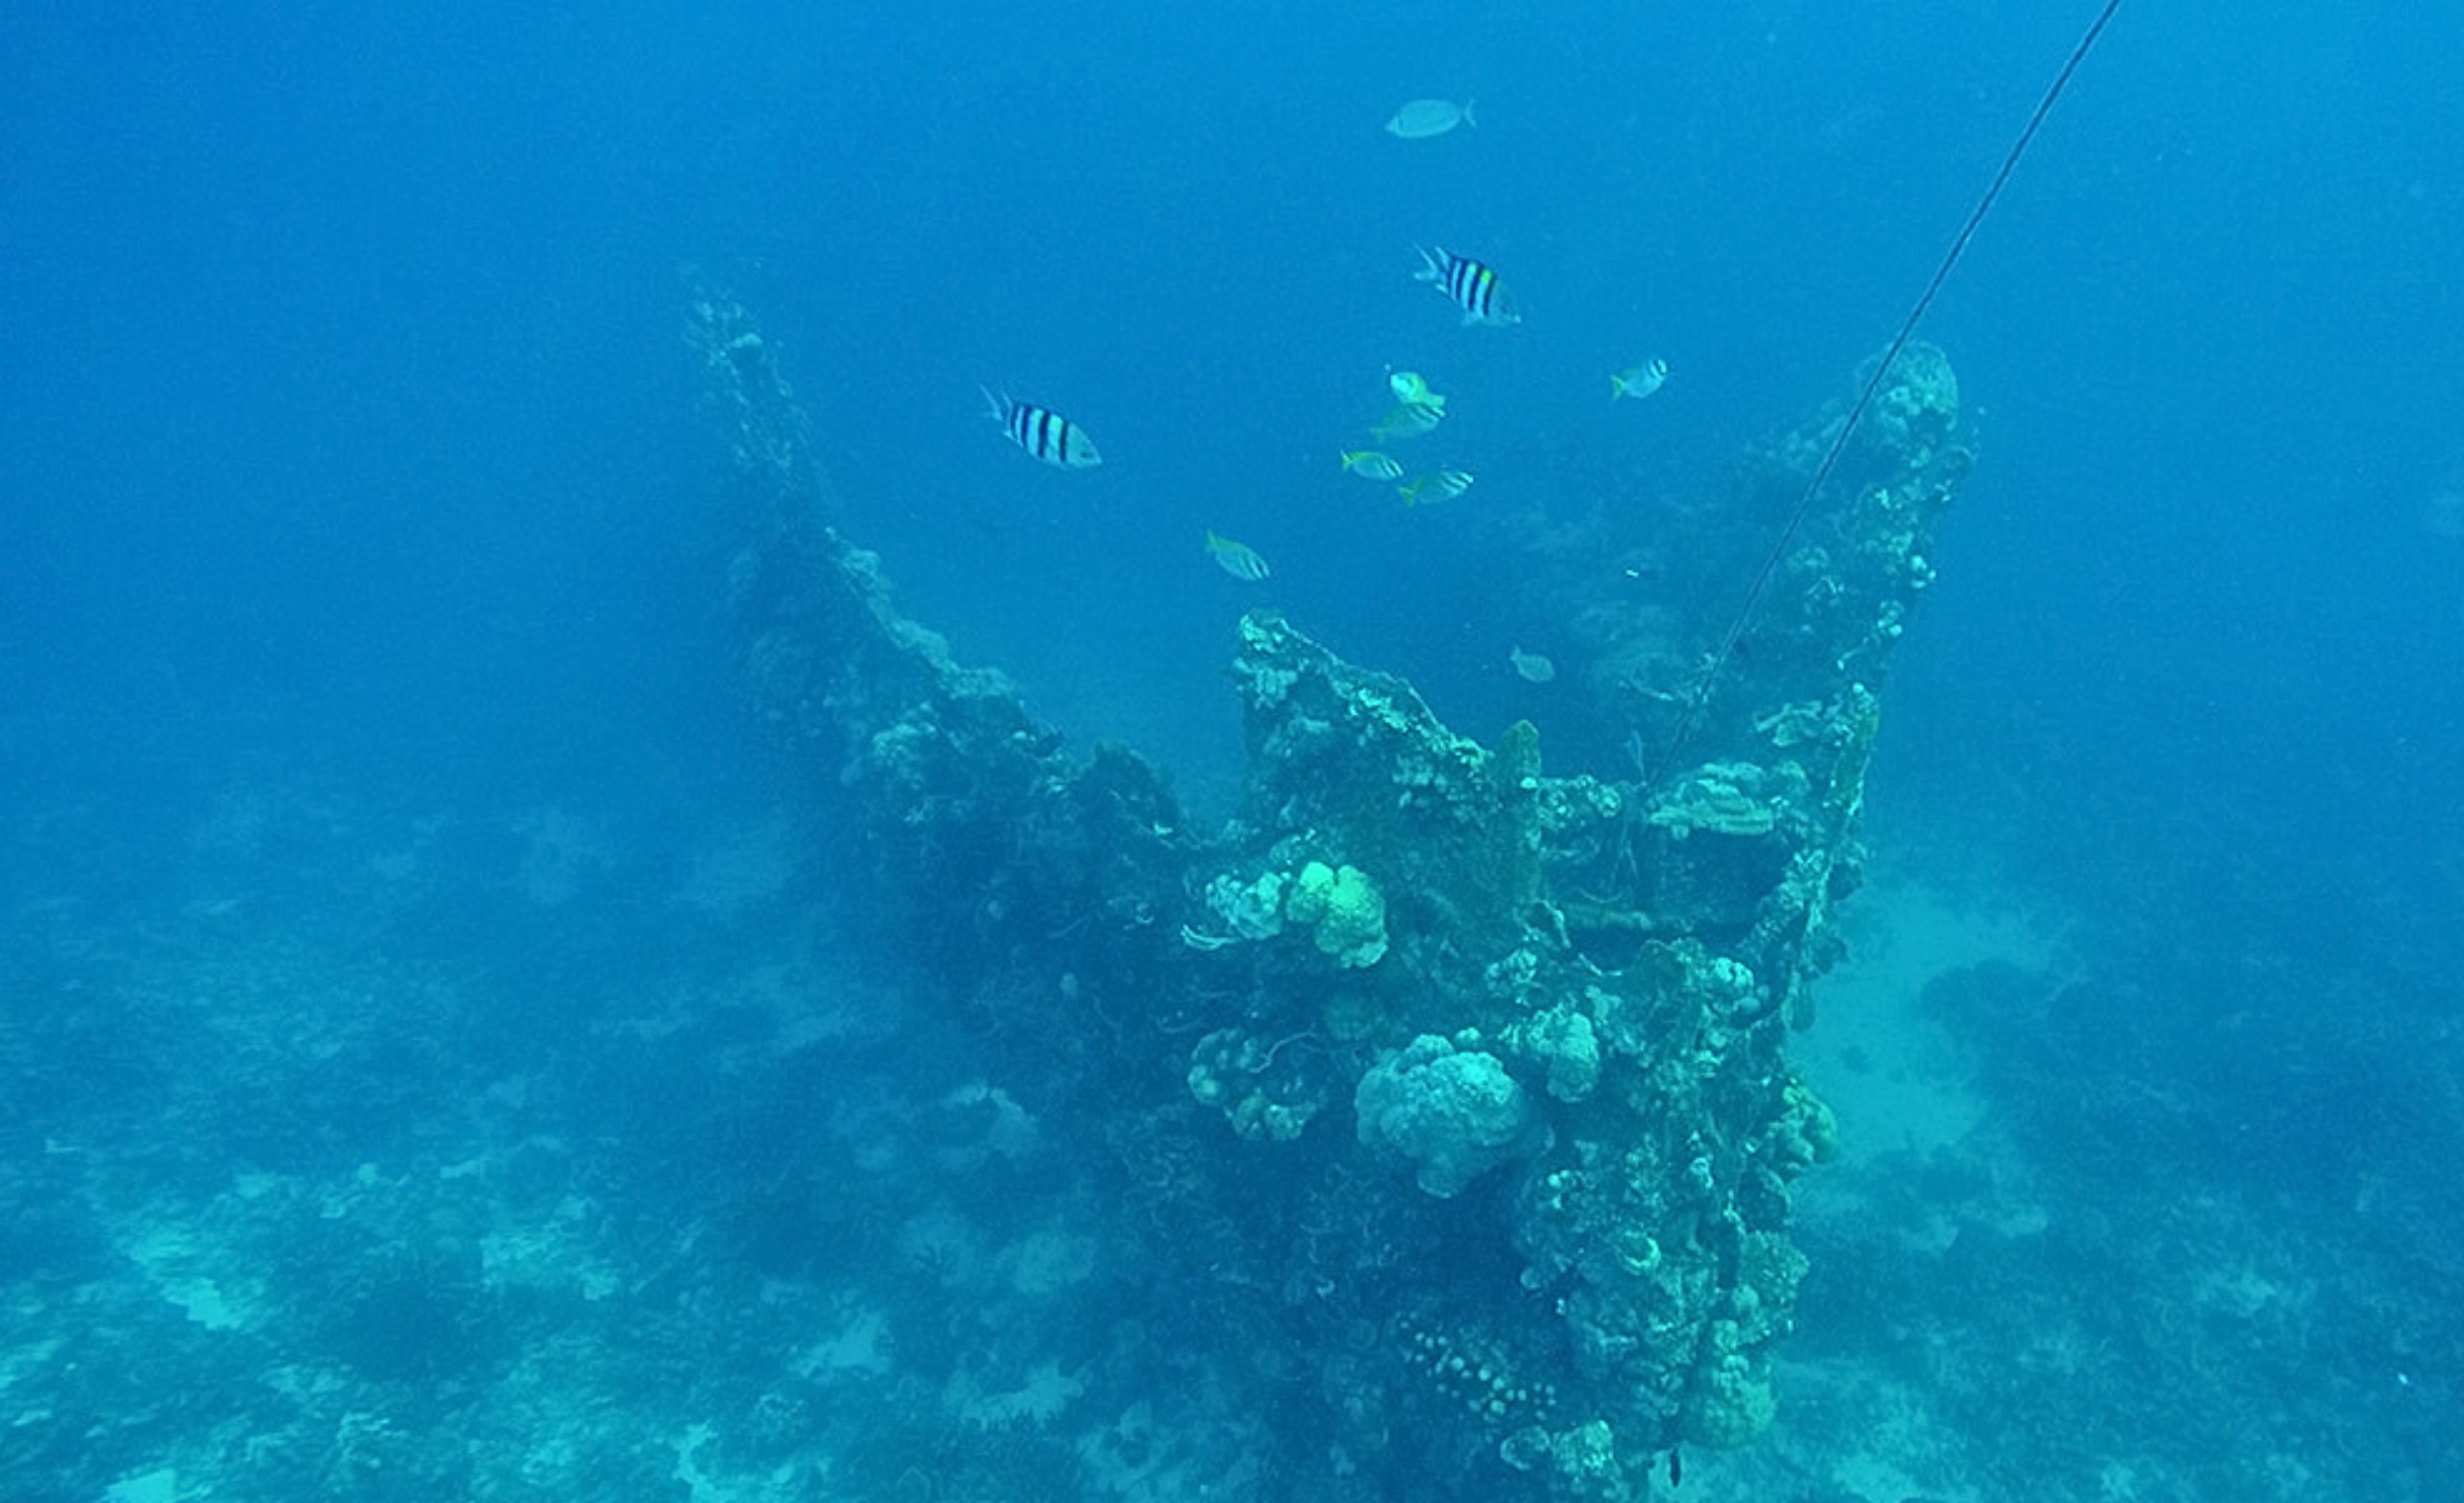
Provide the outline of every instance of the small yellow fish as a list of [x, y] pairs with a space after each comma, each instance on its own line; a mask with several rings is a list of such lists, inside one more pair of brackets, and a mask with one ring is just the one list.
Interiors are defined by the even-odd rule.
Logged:
[[1442, 407], [1426, 403], [1406, 402], [1393, 410], [1372, 430], [1372, 436], [1382, 442], [1416, 437], [1433, 430], [1444, 417]]
[[1468, 472], [1456, 470], [1448, 470], [1417, 478], [1408, 484], [1398, 488], [1406, 506], [1414, 505], [1425, 499], [1431, 502], [1448, 500], [1460, 497], [1474, 484], [1475, 477]]
[[1345, 452], [1341, 457], [1344, 469], [1351, 473], [1380, 482], [1387, 482], [1399, 479], [1403, 472], [1401, 465], [1389, 456], [1374, 450]]
[[1222, 537], [1209, 529], [1205, 534], [1205, 550], [1227, 574], [1245, 582], [1256, 582], [1264, 579], [1272, 573], [1269, 564], [1255, 550], [1242, 543]]
[[1510, 651], [1509, 660], [1515, 673], [1525, 681], [1534, 684], [1545, 684], [1554, 680], [1557, 670], [1551, 659], [1540, 654], [1526, 652], [1518, 647]]
[[1390, 375], [1389, 387], [1397, 400], [1406, 406], [1423, 406], [1443, 414], [1447, 399], [1433, 391], [1419, 373], [1410, 371], [1399, 371]]
[[1654, 359], [1641, 363], [1623, 372], [1612, 373], [1612, 401], [1624, 397], [1647, 398], [1662, 388], [1671, 373], [1666, 360]]
[[1425, 140], [1447, 134], [1460, 124], [1476, 126], [1472, 101], [1468, 100], [1459, 107], [1450, 100], [1426, 98], [1412, 100], [1401, 106], [1384, 125], [1386, 132], [1404, 140]]

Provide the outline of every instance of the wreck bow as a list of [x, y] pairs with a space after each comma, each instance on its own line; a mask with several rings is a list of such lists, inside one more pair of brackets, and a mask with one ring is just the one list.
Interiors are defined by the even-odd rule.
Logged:
[[[1347, 663], [1271, 612], [1242, 620], [1234, 658], [1249, 760], [1240, 811], [1220, 833], [1194, 835], [1155, 772], [1126, 750], [1075, 756], [999, 674], [955, 664], [942, 640], [895, 609], [876, 561], [831, 525], [800, 407], [748, 314], [721, 293], [702, 291], [692, 309], [739, 541], [725, 580], [753, 705], [789, 734], [842, 829], [875, 920], [919, 938], [952, 1009], [1039, 1043], [1041, 1115], [1148, 1225], [1181, 1226], [1149, 1274], [1231, 1329], [1263, 1321], [1287, 1349], [1272, 1382], [1316, 1393], [1309, 1454], [1383, 1455], [1448, 1487], [1462, 1463], [1515, 1468], [1564, 1497], [1636, 1498], [1672, 1446], [1743, 1444], [1771, 1418], [1770, 1352], [1786, 1330], [1806, 1261], [1790, 1239], [1790, 1183], [1833, 1151], [1833, 1118], [1788, 1065], [1785, 1037], [1835, 951], [1829, 916], [1860, 872], [1857, 824], [1883, 666], [1930, 574], [1928, 540], [1969, 466], [1949, 364], [1927, 345], [1903, 354], [1837, 479], [1837, 503], [1782, 560], [1729, 676], [1698, 704], [1697, 761], [1659, 781], [1552, 773], [1527, 722], [1487, 747], [1448, 730], [1404, 681]], [[1663, 736], [1696, 684], [1676, 673], [1598, 699], [1639, 739]], [[1748, 497], [1803, 484], [1836, 413], [1751, 459]], [[1679, 664], [1711, 626], [1690, 622], [1637, 658]]]

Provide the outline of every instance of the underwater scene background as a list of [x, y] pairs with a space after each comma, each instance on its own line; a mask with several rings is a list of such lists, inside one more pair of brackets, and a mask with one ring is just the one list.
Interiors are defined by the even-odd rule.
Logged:
[[[1882, 490], [1944, 505], [1895, 532], [1889, 662], [1827, 659], [1880, 728], [1727, 823], [1670, 804], [1760, 786], [1672, 738], [1697, 688], [1777, 710], [1819, 622], [1768, 610], [1716, 685], [1698, 675], [1781, 534], [1805, 471], [2094, 10], [1893, 4], [589, 9], [99, 8], [0, 21], [0, 318], [12, 335], [0, 447], [0, 1495], [32, 1503], [237, 1498], [984, 1499], [2443, 1499], [2462, 1496], [2464, 1144], [2464, 10], [2122, 5], [1922, 326], [1939, 442], [1851, 463], [1812, 535], [1849, 539]], [[1379, 848], [1338, 774], [1260, 732], [1283, 683], [1380, 704], [1511, 812], [1516, 786], [1578, 803], [1464, 916], [1435, 849]], [[1552, 1175], [1640, 1171], [1642, 1102], [1752, 1122], [1704, 1178], [1768, 1194], [1695, 1243], [1548, 1219]], [[1540, 1020], [1432, 1021], [1514, 958], [1588, 983], [1611, 1092], [1541, 1067]], [[1412, 1070], [1446, 1053], [1534, 1103], [1452, 1157], [1378, 1121]], [[1842, 860], [1794, 929], [1676, 911], [1796, 839]], [[1670, 1094], [1640, 1022], [1757, 944], [1780, 964], [1693, 1035], [1704, 1089]], [[782, 577], [809, 564], [890, 644], [802, 666], [791, 704], [752, 623], [825, 614]], [[1706, 1343], [1674, 1367], [1582, 1339], [1584, 1308], [1668, 1259], [1701, 1275], [1623, 1315]], [[878, 765], [999, 756], [998, 725], [1038, 761], [948, 825]], [[986, 417], [982, 388], [1064, 414], [1101, 447], [1100, 467], [1040, 465]], [[1421, 246], [1494, 267], [1520, 320], [1480, 328], [1423, 282]], [[771, 404], [794, 520], [746, 511], [743, 402]], [[1343, 891], [1356, 860], [1390, 922], [1346, 939], [1261, 885]], [[830, 738], [908, 700], [984, 711], [855, 756]], [[1792, 553], [1774, 600], [1864, 599], [1845, 549], [1836, 579]], [[1413, 505], [1346, 454], [1477, 482]], [[1385, 434], [1404, 372], [1447, 397], [1433, 432]], [[1384, 128], [1419, 99], [1473, 107], [1452, 130]], [[1219, 1111], [1208, 1069], [1291, 1086]], [[1054, 823], [1063, 764], [1109, 803]], [[1085, 886], [1005, 884], [1066, 851]], [[1658, 359], [1667, 382], [1638, 400], [1608, 380]]]

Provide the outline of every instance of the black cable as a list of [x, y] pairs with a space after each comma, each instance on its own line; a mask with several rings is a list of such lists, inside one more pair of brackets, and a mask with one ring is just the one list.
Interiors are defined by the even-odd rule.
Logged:
[[1861, 390], [1765, 560], [1760, 565], [1673, 734], [1658, 768], [1645, 778], [1647, 788], [1673, 767], [1698, 724], [1714, 687], [1731, 659], [1773, 576], [1805, 523], [1821, 488], [1826, 484], [1870, 403], [2060, 96], [2120, 7], [2121, 0], [2107, 0], [2101, 13], [2079, 40], [2014, 142], [1999, 168]]

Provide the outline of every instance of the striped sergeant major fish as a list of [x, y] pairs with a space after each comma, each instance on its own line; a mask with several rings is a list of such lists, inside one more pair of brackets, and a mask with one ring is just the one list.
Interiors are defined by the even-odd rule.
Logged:
[[1092, 468], [1101, 463], [1096, 446], [1084, 430], [1053, 411], [1034, 404], [1015, 401], [1005, 394], [981, 388], [991, 415], [1010, 440], [1034, 458], [1061, 469], [1080, 470]]
[[1463, 310], [1463, 324], [1512, 325], [1520, 322], [1520, 313], [1491, 267], [1471, 258], [1454, 255], [1440, 247], [1433, 253], [1416, 247], [1425, 264], [1415, 275], [1417, 281], [1433, 284]]

